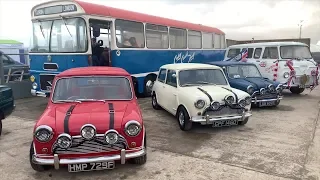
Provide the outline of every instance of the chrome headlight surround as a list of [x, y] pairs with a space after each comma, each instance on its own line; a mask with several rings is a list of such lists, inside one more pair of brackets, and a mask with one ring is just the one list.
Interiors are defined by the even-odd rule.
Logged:
[[198, 109], [202, 109], [205, 105], [206, 104], [205, 100], [201, 99], [199, 99], [195, 101], [194, 106]]
[[260, 90], [260, 94], [263, 95], [266, 93], [266, 89], [265, 88], [261, 88]]
[[114, 144], [118, 142], [119, 137], [119, 133], [115, 130], [111, 129], [112, 130], [108, 130], [104, 135], [104, 140], [109, 144]]
[[277, 92], [280, 93], [282, 92], [284, 88], [282, 84], [279, 84], [276, 89]]
[[227, 104], [233, 104], [235, 101], [234, 97], [230, 95], [227, 95], [227, 97], [226, 95], [224, 99]]
[[67, 149], [71, 147], [72, 145], [72, 138], [69, 134], [63, 133], [64, 134], [60, 134], [57, 139], [57, 144], [60, 148], [65, 149]]
[[250, 94], [252, 94], [254, 91], [254, 87], [251, 85], [250, 84], [247, 88], [247, 92]]
[[91, 139], [95, 138], [97, 131], [96, 133], [96, 129], [95, 126], [94, 126], [90, 124], [86, 124], [82, 126], [80, 132], [80, 133], [83, 139], [84, 138], [86, 140], [93, 140]]
[[285, 72], [283, 75], [284, 78], [289, 78], [289, 74], [290, 76], [289, 72]]
[[273, 84], [269, 84], [268, 87], [269, 91], [274, 92], [276, 89], [274, 85]]
[[124, 130], [126, 134], [127, 135], [133, 137], [138, 136], [142, 129], [142, 127], [140, 123], [138, 121], [134, 120], [132, 120], [128, 121], [125, 125], [125, 129]]
[[220, 103], [216, 101], [213, 101], [211, 104], [211, 109], [216, 110], [218, 110], [220, 107]]
[[250, 105], [252, 100], [253, 99], [249, 96], [248, 96], [243, 100], [245, 100], [245, 104], [248, 105]]
[[46, 125], [41, 125], [37, 127], [34, 133], [34, 136], [37, 141], [41, 143], [45, 143], [50, 141], [53, 137], [53, 129], [50, 127]]
[[244, 108], [246, 105], [246, 101], [243, 99], [241, 99], [241, 101], [240, 99], [238, 103], [240, 107]]

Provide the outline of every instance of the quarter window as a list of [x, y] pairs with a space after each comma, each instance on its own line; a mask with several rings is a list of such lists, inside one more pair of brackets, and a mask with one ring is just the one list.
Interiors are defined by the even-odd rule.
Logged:
[[256, 48], [254, 52], [254, 59], [259, 59], [261, 55], [262, 51], [262, 48]]
[[277, 47], [266, 47], [264, 51], [263, 56], [262, 58], [265, 59], [277, 59], [279, 58], [278, 54], [278, 50]]
[[197, 31], [193, 31], [189, 30], [188, 33], [188, 47], [191, 49], [200, 49], [201, 47], [202, 42], [201, 41], [201, 32]]
[[252, 58], [253, 52], [254, 49], [252, 48], [248, 48], [248, 57], [246, 58]]
[[117, 37], [117, 46], [121, 48], [144, 48], [145, 45], [144, 40], [144, 27], [143, 23], [130, 21], [122, 20], [117, 19], [115, 22], [116, 30], [117, 34], [120, 34], [120, 38]]
[[166, 84], [171, 85], [169, 86], [177, 87], [176, 74], [177, 73], [173, 70], [168, 70], [167, 75]]
[[168, 36], [168, 29], [166, 26], [154, 25], [150, 24], [146, 24], [146, 35], [147, 47], [151, 49], [168, 49], [169, 45]]
[[203, 49], [213, 49], [214, 43], [214, 38], [213, 34], [209, 33], [202, 33], [203, 39]]
[[169, 30], [170, 36], [170, 47], [173, 49], [186, 49], [187, 47], [187, 31], [184, 29], [170, 28], [170, 32]]
[[158, 81], [159, 81], [164, 83], [165, 82], [166, 74], [166, 69], [161, 69], [158, 76]]

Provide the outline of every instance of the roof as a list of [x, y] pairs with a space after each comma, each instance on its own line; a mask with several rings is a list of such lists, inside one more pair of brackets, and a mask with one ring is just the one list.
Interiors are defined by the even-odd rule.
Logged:
[[0, 39], [0, 44], [22, 44], [24, 43], [14, 40], [12, 40]]
[[106, 6], [97, 4], [94, 4], [86, 2], [75, 0], [75, 2], [79, 4], [87, 14], [94, 15], [107, 16], [116, 18], [121, 19], [130, 20], [134, 21], [150, 23], [158, 25], [163, 25], [172, 27], [183, 28], [200, 31], [221, 34], [225, 34], [224, 32], [217, 28], [196, 24], [180, 21], [161, 17], [130, 11]]
[[121, 68], [113, 67], [104, 67], [92, 66], [90, 67], [82, 67], [69, 69], [64, 71], [57, 75], [57, 77], [74, 76], [84, 76], [97, 75], [101, 75], [118, 76], [130, 76], [130, 74], [125, 70]]
[[199, 63], [177, 63], [173, 64], [167, 64], [160, 67], [162, 68], [176, 70], [194, 69], [202, 69], [200, 68], [208, 69], [206, 68], [215, 69], [220, 69], [220, 67], [212, 65], [205, 64]]
[[276, 46], [293, 45], [297, 45], [308, 46], [304, 43], [298, 42], [291, 42], [284, 41], [280, 42], [267, 42], [255, 43], [239, 44], [229, 46], [228, 48], [243, 47], [249, 47], [266, 46]]
[[207, 64], [215, 65], [219, 66], [223, 66], [236, 65], [255, 65], [252, 63], [243, 62], [233, 61], [214, 61], [212, 62], [208, 62]]

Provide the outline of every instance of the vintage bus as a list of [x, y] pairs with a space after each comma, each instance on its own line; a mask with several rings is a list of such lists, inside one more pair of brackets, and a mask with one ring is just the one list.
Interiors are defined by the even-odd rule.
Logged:
[[146, 82], [155, 80], [160, 66], [165, 64], [172, 63], [219, 61], [224, 59], [226, 44], [224, 32], [216, 28], [212, 27], [143, 14], [86, 2], [70, 0], [61, 0], [57, 1], [51, 1], [37, 5], [31, 9], [33, 28], [32, 46], [30, 50], [30, 80], [33, 82], [31, 92], [33, 95], [46, 97], [50, 93], [52, 81], [55, 75], [67, 69], [76, 67], [93, 66], [111, 66], [125, 68], [132, 76], [135, 86], [136, 93], [147, 95], [151, 94], [146, 87]]

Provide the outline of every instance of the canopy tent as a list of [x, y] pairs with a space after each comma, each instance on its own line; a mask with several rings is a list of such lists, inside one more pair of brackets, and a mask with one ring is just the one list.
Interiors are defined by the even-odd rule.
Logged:
[[11, 58], [18, 62], [20, 62], [26, 64], [26, 56], [24, 55], [25, 51], [25, 49], [23, 43], [15, 40], [8, 40], [0, 39], [0, 51], [1, 51], [6, 54], [17, 54], [15, 55], [9, 55]]

